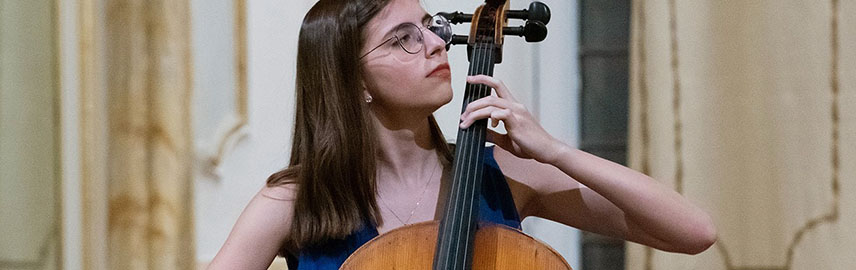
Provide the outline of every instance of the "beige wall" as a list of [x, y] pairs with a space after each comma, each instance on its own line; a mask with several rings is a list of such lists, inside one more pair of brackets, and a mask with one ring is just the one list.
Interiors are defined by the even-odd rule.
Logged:
[[49, 0], [27, 1], [1, 0], [0, 5], [0, 207], [0, 269], [57, 269], [59, 257], [59, 170], [58, 163], [59, 152], [57, 119], [58, 89], [55, 43], [54, 1]]
[[636, 245], [628, 246], [627, 269], [757, 269], [780, 270], [815, 269], [852, 269], [856, 263], [856, 200], [856, 111], [852, 105], [856, 103], [856, 55], [851, 47], [856, 41], [856, 1], [844, 0], [818, 1], [782, 0], [756, 1], [693, 1], [634, 1], [632, 56], [630, 162], [634, 168], [647, 172], [689, 198], [712, 214], [719, 231], [719, 240], [711, 249], [697, 256], [671, 254]]

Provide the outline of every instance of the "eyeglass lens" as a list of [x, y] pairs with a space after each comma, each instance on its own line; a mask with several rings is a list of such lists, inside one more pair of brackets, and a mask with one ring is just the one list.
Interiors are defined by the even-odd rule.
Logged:
[[405, 24], [396, 30], [396, 36], [400, 44], [405, 51], [411, 54], [418, 53], [422, 49], [424, 36], [422, 35], [421, 31], [417, 26], [410, 24]]
[[[399, 43], [404, 50], [412, 55], [422, 50], [424, 37], [421, 29], [415, 25], [411, 24], [405, 24], [395, 31]], [[431, 19], [427, 28], [443, 40], [447, 44], [451, 41], [452, 33], [451, 26], [444, 16], [436, 15], [431, 18]]]

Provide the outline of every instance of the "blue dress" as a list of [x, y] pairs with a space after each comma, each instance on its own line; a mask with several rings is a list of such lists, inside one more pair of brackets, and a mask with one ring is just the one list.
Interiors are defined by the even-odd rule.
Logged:
[[[480, 221], [504, 225], [514, 228], [520, 228], [520, 219], [514, 203], [506, 180], [493, 156], [493, 147], [487, 147], [485, 153], [485, 167], [483, 173], [483, 183], [480, 196], [479, 213]], [[343, 239], [335, 239], [301, 250], [297, 258], [290, 256], [286, 259], [289, 269], [306, 270], [332, 270], [339, 269], [342, 263], [358, 248], [378, 235], [377, 229], [370, 224], [366, 224], [362, 229]]]

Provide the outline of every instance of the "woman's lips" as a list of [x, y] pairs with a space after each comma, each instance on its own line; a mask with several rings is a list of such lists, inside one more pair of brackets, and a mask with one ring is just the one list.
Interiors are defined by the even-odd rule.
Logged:
[[448, 77], [451, 75], [450, 70], [448, 63], [445, 63], [440, 65], [430, 72], [426, 77], [438, 76], [439, 77]]

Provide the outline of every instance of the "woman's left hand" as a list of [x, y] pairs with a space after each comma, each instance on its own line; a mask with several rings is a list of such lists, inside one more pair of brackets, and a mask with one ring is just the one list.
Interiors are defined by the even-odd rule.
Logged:
[[494, 128], [501, 120], [504, 124], [507, 134], [501, 134], [488, 129], [488, 140], [517, 156], [521, 158], [532, 158], [543, 163], [552, 163], [562, 149], [563, 143], [548, 134], [527, 109], [512, 96], [509, 90], [501, 80], [485, 75], [467, 76], [467, 82], [471, 84], [483, 84], [495, 89], [496, 95], [491, 95], [469, 103], [461, 117], [460, 129], [465, 129], [477, 120], [490, 118]]

